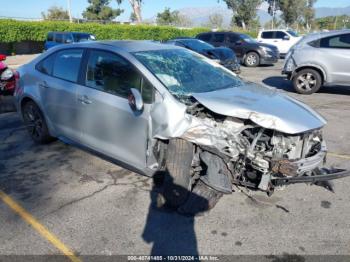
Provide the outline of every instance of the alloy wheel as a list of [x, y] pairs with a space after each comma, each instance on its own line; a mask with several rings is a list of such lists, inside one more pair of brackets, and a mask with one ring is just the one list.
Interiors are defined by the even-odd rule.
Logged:
[[307, 73], [300, 75], [297, 79], [297, 87], [302, 90], [309, 91], [313, 90], [317, 84], [317, 80], [315, 76], [313, 74], [309, 73]]
[[25, 110], [24, 115], [25, 124], [31, 136], [35, 139], [40, 139], [42, 135], [43, 131], [43, 121], [41, 116], [38, 110], [31, 104], [27, 106]]

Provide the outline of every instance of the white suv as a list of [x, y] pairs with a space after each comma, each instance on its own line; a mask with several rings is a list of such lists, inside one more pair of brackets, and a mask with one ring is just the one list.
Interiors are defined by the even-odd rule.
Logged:
[[278, 49], [280, 53], [281, 57], [288, 53], [289, 49], [301, 39], [294, 31], [290, 30], [263, 30], [261, 31], [260, 31], [257, 38], [258, 42], [275, 45]]

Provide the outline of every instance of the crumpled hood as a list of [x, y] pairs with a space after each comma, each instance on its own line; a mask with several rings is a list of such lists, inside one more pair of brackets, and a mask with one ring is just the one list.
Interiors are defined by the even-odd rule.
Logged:
[[192, 95], [197, 101], [210, 110], [218, 114], [235, 117], [243, 119], [249, 119], [255, 123], [265, 128], [275, 130], [289, 134], [296, 134], [320, 128], [326, 124], [326, 120], [312, 109], [306, 105], [280, 92], [276, 89], [269, 88], [250, 83], [243, 86], [230, 88], [206, 93], [196, 93]]

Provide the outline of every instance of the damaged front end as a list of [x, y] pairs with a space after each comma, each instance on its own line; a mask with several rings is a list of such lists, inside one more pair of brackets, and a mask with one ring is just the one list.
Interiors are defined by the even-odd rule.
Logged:
[[187, 114], [191, 116], [191, 124], [179, 137], [193, 143], [196, 147], [192, 166], [193, 180], [201, 180], [209, 186], [223, 193], [232, 193], [232, 184], [273, 194], [274, 188], [295, 183], [309, 183], [323, 186], [332, 191], [332, 185], [326, 181], [350, 175], [348, 171], [336, 169], [330, 170], [322, 168], [326, 158], [326, 146], [320, 129], [313, 130], [298, 134], [289, 135], [272, 129], [264, 128], [247, 119], [241, 119], [230, 116], [224, 116], [211, 111], [198, 102], [194, 103], [187, 107]]

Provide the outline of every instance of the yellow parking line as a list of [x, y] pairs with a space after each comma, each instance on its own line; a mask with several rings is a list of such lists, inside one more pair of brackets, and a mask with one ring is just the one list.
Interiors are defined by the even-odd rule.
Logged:
[[65, 255], [73, 262], [81, 262], [81, 260], [76, 256], [75, 256], [73, 251], [71, 250], [66, 246], [53, 234], [44, 226], [30, 214], [22, 207], [18, 204], [9, 196], [7, 194], [0, 190], [0, 199], [24, 220], [29, 224], [40, 234], [45, 238]]
[[338, 158], [346, 159], [350, 160], [350, 156], [349, 155], [339, 154], [331, 152], [328, 152], [327, 155]]

